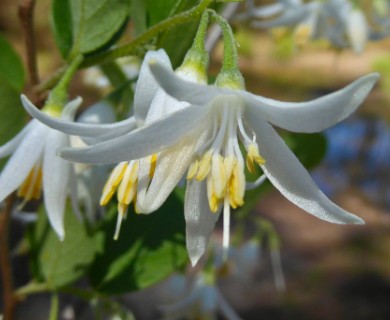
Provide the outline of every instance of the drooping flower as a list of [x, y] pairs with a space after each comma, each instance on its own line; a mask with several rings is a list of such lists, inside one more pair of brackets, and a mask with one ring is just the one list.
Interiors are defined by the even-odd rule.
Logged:
[[[194, 265], [203, 254], [209, 238], [223, 205], [225, 230], [224, 235], [228, 234], [230, 211], [230, 206], [234, 208], [244, 204], [245, 183], [244, 166], [251, 170], [257, 163], [272, 184], [289, 200], [304, 210], [323, 220], [335, 223], [364, 223], [361, 219], [334, 204], [319, 190], [305, 169], [272, 127], [271, 124], [293, 132], [318, 132], [339, 122], [354, 112], [367, 95], [378, 78], [376, 73], [361, 78], [339, 91], [312, 101], [301, 103], [285, 103], [250, 94], [240, 88], [208, 86], [188, 82], [178, 77], [170, 70], [155, 61], [151, 63], [150, 68], [163, 89], [168, 93], [180, 101], [188, 101], [191, 105], [171, 113], [161, 119], [153, 121], [131, 133], [82, 149], [63, 149], [60, 154], [65, 158], [74, 161], [89, 163], [113, 163], [131, 159], [138, 159], [158, 153], [162, 153], [161, 160], [174, 157], [175, 161], [167, 160], [167, 165], [174, 165], [174, 169], [166, 166], [160, 167], [170, 172], [188, 170], [188, 179], [185, 203], [185, 211], [188, 253]], [[171, 188], [163, 193], [168, 194], [173, 188], [169, 174], [160, 173], [152, 179], [157, 187]], [[247, 152], [245, 161], [240, 148], [240, 142]], [[225, 245], [229, 242], [226, 235]], [[35, 116], [37, 112], [29, 111]]]
[[167, 320], [186, 319], [217, 319], [219, 314], [228, 320], [240, 320], [240, 318], [213, 282], [208, 279], [207, 275], [200, 273], [196, 275], [195, 279], [188, 279], [180, 275], [176, 275], [170, 279], [170, 283], [165, 284], [168, 286], [180, 286], [181, 291], [180, 300], [167, 304], [161, 305], [159, 309], [163, 312], [163, 319]]
[[[294, 34], [297, 44], [303, 45], [310, 39], [317, 39], [322, 38], [326, 39], [335, 46], [339, 48], [351, 47], [357, 53], [361, 53], [370, 35], [368, 23], [362, 11], [358, 8], [354, 6], [347, 0], [330, 0], [326, 1], [313, 1], [305, 3], [301, 1], [281, 1], [277, 4], [261, 7], [255, 10], [258, 14], [252, 18], [272, 18], [265, 21], [253, 21], [252, 26], [260, 28], [271, 28], [285, 26], [294, 26]], [[279, 16], [273, 17], [276, 13]]]
[[[40, 198], [42, 189], [43, 189], [44, 202], [50, 223], [61, 240], [65, 235], [63, 224], [63, 219], [65, 207], [65, 203], [68, 191], [71, 168], [71, 164], [56, 155], [56, 149], [69, 146], [69, 137], [61, 132], [52, 129], [33, 118], [25, 127], [22, 131], [6, 144], [0, 147], [0, 158], [12, 155], [0, 175], [0, 201], [2, 201], [13, 192], [18, 189], [17, 196], [23, 199], [21, 207], [27, 202], [31, 200]], [[43, 113], [47, 112], [52, 116], [62, 117], [64, 119], [72, 120], [77, 109], [81, 103], [81, 99], [77, 98], [66, 105], [62, 114], [51, 109], [43, 110]], [[26, 97], [22, 97], [24, 103], [32, 104], [28, 101]]]
[[[103, 189], [100, 204], [104, 206], [109, 202], [116, 192], [118, 200], [118, 220], [114, 238], [118, 238], [122, 218], [126, 216], [129, 205], [133, 202], [137, 212], [149, 213], [158, 209], [164, 202], [185, 172], [186, 167], [178, 167], [178, 163], [183, 159], [190, 159], [195, 147], [191, 144], [172, 150], [167, 150], [160, 153], [156, 152], [145, 157], [134, 158], [129, 160], [123, 158], [114, 168]], [[171, 113], [186, 107], [188, 103], [180, 102], [166, 94], [158, 85], [151, 73], [148, 64], [150, 60], [156, 60], [172, 70], [169, 58], [163, 49], [156, 51], [148, 51], [141, 67], [139, 79], [136, 88], [134, 102], [134, 116], [124, 121], [115, 124], [97, 125], [73, 123], [49, 117], [31, 105], [25, 104], [26, 110], [35, 117], [53, 128], [69, 134], [82, 136], [91, 143], [96, 143], [125, 136], [137, 128], [141, 128]], [[206, 83], [205, 72], [193, 60], [194, 56], [190, 54], [183, 64], [175, 72], [180, 78], [198, 83]]]

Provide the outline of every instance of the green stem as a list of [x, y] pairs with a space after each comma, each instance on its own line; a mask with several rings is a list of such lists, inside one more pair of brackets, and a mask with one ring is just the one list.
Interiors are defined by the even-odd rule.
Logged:
[[225, 86], [232, 87], [240, 89], [244, 89], [245, 86], [244, 81], [238, 66], [238, 55], [236, 41], [234, 37], [233, 32], [229, 24], [226, 19], [217, 14], [214, 10], [208, 10], [215, 22], [219, 25], [222, 30], [224, 43], [224, 51], [221, 71], [220, 72], [215, 82], [217, 86]]
[[53, 293], [51, 297], [51, 305], [50, 309], [49, 320], [56, 320], [58, 319], [59, 305], [59, 300], [58, 295], [57, 293]]
[[62, 106], [66, 103], [68, 97], [67, 95], [69, 85], [74, 75], [77, 71], [79, 67], [83, 60], [83, 58], [80, 54], [73, 59], [65, 70], [57, 84], [50, 94], [46, 105], [50, 107], [58, 107], [62, 110]]
[[115, 48], [110, 51], [102, 53], [92, 57], [86, 59], [80, 67], [87, 67], [104, 62], [113, 60], [117, 58], [134, 54], [139, 46], [153, 38], [163, 31], [171, 28], [179, 24], [182, 24], [198, 18], [206, 9], [213, 0], [202, 0], [198, 5], [187, 11], [178, 14], [172, 17], [166, 19], [153, 26], [145, 32], [135, 39], [129, 43]]

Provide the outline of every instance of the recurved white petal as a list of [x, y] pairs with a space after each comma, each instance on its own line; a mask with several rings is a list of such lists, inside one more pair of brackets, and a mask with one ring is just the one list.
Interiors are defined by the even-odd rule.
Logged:
[[187, 249], [192, 266], [195, 266], [206, 250], [208, 243], [210, 237], [221, 212], [220, 208], [216, 213], [211, 213], [208, 202], [206, 183], [205, 181], [190, 180], [187, 184], [184, 209], [186, 224], [186, 243]]
[[161, 64], [156, 60], [151, 60], [149, 64], [150, 69], [152, 73], [158, 82], [161, 87], [171, 96], [175, 98], [180, 101], [186, 101], [192, 104], [202, 105], [208, 103], [215, 97], [226, 92], [230, 92], [231, 91], [212, 86], [203, 85], [188, 81], [184, 80], [178, 76], [171, 70]]
[[360, 78], [344, 88], [338, 91], [308, 102], [298, 103], [282, 102], [266, 98], [241, 91], [240, 95], [245, 98], [247, 105], [246, 118], [251, 119], [265, 120], [277, 126], [290, 131], [311, 133], [321, 131], [329, 127], [334, 125], [347, 117], [356, 110], [369, 93], [380, 76], [376, 73], [372, 73]]
[[29, 131], [33, 122], [31, 120], [16, 136], [6, 143], [0, 147], [0, 158], [6, 157], [7, 156], [14, 152], [15, 150]]
[[121, 135], [130, 131], [135, 128], [135, 121], [134, 117], [129, 118], [120, 122], [107, 124], [76, 123], [71, 121], [67, 121], [63, 119], [50, 117], [50, 116], [36, 108], [23, 94], [22, 97], [22, 101], [25, 108], [28, 113], [33, 117], [37, 119], [53, 129], [57, 130], [70, 135], [76, 135], [86, 137], [93, 137], [105, 135]]
[[4, 200], [7, 196], [17, 189], [24, 181], [33, 167], [37, 162], [41, 156], [43, 151], [45, 137], [49, 128], [40, 123], [36, 120], [32, 120], [30, 124], [30, 129], [16, 150], [8, 161], [0, 176], [0, 201]]
[[349, 223], [360, 224], [365, 223], [362, 219], [344, 210], [332, 202], [321, 192], [312, 179], [307, 171], [271, 126], [264, 121], [253, 118], [247, 118], [257, 136], [260, 153], [267, 162], [262, 167], [264, 172], [270, 181], [288, 200], [309, 213], [323, 220], [334, 223], [343, 224]]
[[180, 140], [194, 133], [199, 127], [203, 126], [206, 120], [209, 116], [209, 106], [190, 106], [186, 108], [168, 115], [162, 119], [153, 122], [126, 135], [85, 148], [79, 149], [65, 148], [60, 151], [60, 155], [66, 159], [77, 162], [104, 164], [115, 163], [135, 159], [139, 159], [159, 152], [175, 144]]
[[68, 137], [62, 133], [54, 130], [50, 130], [47, 136], [44, 153], [43, 168], [43, 181], [44, 201], [50, 223], [61, 240], [63, 240], [65, 235], [64, 227], [63, 223], [65, 207], [65, 202], [67, 195], [69, 184], [70, 166], [72, 165], [67, 161], [57, 156], [56, 153], [57, 148], [68, 144]]
[[168, 68], [172, 69], [172, 67], [169, 58], [164, 50], [161, 49], [157, 51], [148, 51], [145, 57], [141, 66], [140, 72], [135, 91], [134, 102], [134, 114], [135, 118], [139, 124], [142, 124], [145, 119], [152, 101], [159, 87], [151, 72], [149, 68], [149, 60], [156, 60], [160, 63]]

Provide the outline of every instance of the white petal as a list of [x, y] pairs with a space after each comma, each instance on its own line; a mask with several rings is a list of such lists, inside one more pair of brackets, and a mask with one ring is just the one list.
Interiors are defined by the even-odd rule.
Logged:
[[161, 152], [157, 157], [157, 163], [153, 178], [151, 183], [149, 177], [149, 167], [147, 158], [140, 161], [140, 165], [137, 200], [137, 206], [142, 213], [149, 213], [158, 209], [181, 180], [188, 168], [193, 158], [195, 150], [206, 141], [207, 141], [211, 133], [203, 130], [184, 140], [178, 144]]
[[271, 126], [267, 123], [263, 121], [257, 122], [258, 119], [249, 118], [248, 120], [251, 124], [257, 136], [260, 153], [267, 162], [262, 167], [264, 172], [272, 184], [289, 200], [300, 208], [321, 219], [329, 222], [341, 224], [349, 223], [360, 224], [364, 223], [362, 219], [342, 209], [332, 202], [321, 192], [312, 179], [307, 171]]
[[44, 145], [45, 137], [49, 129], [35, 120], [33, 120], [30, 126], [30, 130], [8, 161], [0, 176], [0, 201], [4, 200], [7, 196], [17, 189], [24, 181], [33, 167], [37, 162], [42, 154]]
[[77, 112], [83, 101], [81, 97], [78, 97], [66, 104], [62, 111], [61, 118], [65, 120], [72, 121], [74, 120]]
[[29, 131], [31, 127], [33, 122], [31, 120], [16, 136], [6, 143], [0, 147], [0, 158], [6, 157], [7, 156], [14, 152], [15, 150]]
[[145, 57], [141, 66], [140, 72], [135, 91], [134, 102], [134, 114], [137, 121], [143, 122], [145, 119], [152, 101], [159, 87], [156, 81], [151, 73], [149, 69], [149, 63], [150, 59], [159, 61], [163, 65], [171, 69], [172, 67], [169, 58], [164, 50], [162, 49], [156, 51], [148, 51]]
[[288, 9], [280, 16], [271, 20], [265, 21], [255, 21], [251, 23], [251, 26], [257, 28], [269, 28], [281, 26], [289, 26], [297, 24], [307, 17], [310, 13], [311, 8], [307, 6], [301, 6], [297, 8]]
[[187, 249], [192, 266], [195, 266], [200, 258], [202, 257], [206, 250], [208, 242], [220, 214], [221, 210], [216, 213], [211, 213], [208, 202], [206, 186], [206, 182], [202, 181], [190, 180], [187, 184], [184, 209], [186, 224], [186, 243]]
[[254, 122], [264, 120], [284, 129], [295, 132], [304, 132], [308, 133], [321, 131], [339, 122], [347, 117], [356, 110], [369, 93], [380, 76], [376, 73], [372, 73], [368, 75], [360, 78], [344, 88], [331, 94], [319, 98], [308, 102], [296, 103], [282, 102], [266, 98], [241, 91], [240, 95], [245, 98], [247, 105], [247, 110], [246, 117]]
[[25, 108], [28, 113], [33, 117], [44, 123], [48, 126], [54, 129], [70, 135], [75, 135], [89, 137], [94, 137], [98, 135], [112, 135], [114, 131], [117, 135], [121, 135], [134, 129], [135, 127], [135, 119], [132, 117], [123, 121], [115, 123], [109, 124], [101, 124], [79, 123], [72, 122], [57, 118], [54, 118], [49, 116], [35, 107], [26, 97], [22, 95], [22, 101]]
[[201, 105], [209, 103], [214, 97], [218, 96], [222, 93], [231, 91], [223, 89], [208, 85], [203, 85], [188, 81], [182, 79], [178, 76], [171, 70], [165, 67], [157, 61], [151, 61], [149, 64], [151, 71], [158, 82], [163, 89], [171, 96], [175, 98], [180, 101], [186, 101], [192, 104], [196, 104]]
[[203, 126], [208, 116], [209, 106], [191, 106], [171, 114], [160, 120], [151, 123], [126, 135], [85, 148], [81, 149], [64, 148], [60, 153], [63, 158], [77, 162], [105, 164], [138, 159], [151, 155], [171, 146], [187, 136], [192, 135], [194, 131]]
[[77, 118], [77, 122], [81, 123], [100, 124], [107, 124], [115, 122], [116, 118], [114, 110], [112, 106], [108, 100], [102, 100], [89, 107]]
[[51, 130], [47, 138], [44, 152], [43, 169], [43, 179], [44, 201], [50, 223], [61, 240], [63, 240], [65, 235], [63, 221], [64, 217], [65, 205], [69, 183], [70, 167], [70, 163], [62, 159], [56, 155], [57, 148], [64, 146], [68, 144], [68, 137], [62, 133]]

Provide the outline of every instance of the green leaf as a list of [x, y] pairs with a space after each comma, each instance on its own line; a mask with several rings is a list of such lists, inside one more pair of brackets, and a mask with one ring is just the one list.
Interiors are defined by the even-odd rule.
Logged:
[[134, 27], [134, 32], [135, 36], [137, 36], [144, 32], [147, 28], [146, 13], [146, 5], [144, 0], [132, 0], [131, 3], [131, 17], [133, 21]]
[[16, 89], [20, 91], [23, 89], [25, 82], [25, 75], [23, 65], [21, 60], [18, 54], [14, 50], [7, 40], [2, 36], [0, 34], [0, 50], [1, 54], [0, 65], [0, 77], [8, 82]]
[[[158, 43], [158, 47], [164, 48], [171, 60], [172, 66], [175, 68], [179, 66], [182, 62], [186, 53], [192, 44], [200, 21], [194, 21], [188, 23], [177, 26], [164, 32], [159, 39]], [[199, 2], [195, 0], [190, 0], [186, 1], [176, 1], [176, 7], [172, 8], [170, 15], [178, 13], [189, 9], [196, 5]]]
[[[149, 27], [159, 22], [176, 13], [178, 6], [180, 6], [183, 0], [146, 0], [146, 7], [148, 14], [148, 25]], [[189, 1], [190, 2], [193, 0]]]
[[98, 247], [100, 234], [91, 235], [87, 233], [86, 229], [83, 223], [77, 220], [74, 214], [71, 210], [67, 209], [65, 215], [65, 227], [66, 233], [65, 240], [61, 242], [49, 224], [45, 213], [42, 209], [39, 213], [39, 218], [29, 238], [33, 257], [43, 281], [47, 283], [53, 289], [62, 287], [70, 284], [86, 273], [99, 249]]
[[131, 0], [52, 0], [52, 27], [56, 42], [64, 58], [66, 58], [71, 54], [76, 55], [89, 53], [97, 50], [107, 45], [117, 38], [118, 34], [122, 31], [128, 16]]
[[116, 219], [116, 209], [104, 228], [105, 237], [103, 247], [103, 253], [98, 255], [90, 271], [90, 278], [93, 285], [99, 291], [111, 294], [119, 294], [141, 289], [149, 286], [165, 278], [175, 270], [184, 266], [187, 261], [187, 255], [185, 247], [185, 237], [184, 233], [185, 227], [182, 202], [171, 196], [160, 210], [149, 215], [136, 214], [132, 211], [128, 213], [127, 220], [123, 222], [119, 238], [116, 242], [112, 238], [115, 229]]
[[[26, 122], [26, 114], [20, 100], [20, 92], [12, 85], [8, 82], [4, 80], [0, 76], [0, 98], [1, 96], [0, 111], [1, 116], [0, 119], [0, 145], [2, 145], [11, 139], [22, 129]], [[0, 160], [0, 170], [5, 165], [6, 160]]]
[[327, 145], [326, 139], [322, 133], [309, 134], [299, 133], [295, 133], [291, 134], [283, 134], [283, 137], [287, 143], [304, 166], [308, 169], [312, 168], [318, 164], [319, 164], [325, 155], [326, 151]]
[[130, 0], [70, 0], [72, 16], [73, 34], [73, 43], [72, 54], [92, 52], [107, 44], [123, 26], [127, 18], [129, 12]]
[[66, 58], [69, 54], [71, 50], [72, 46], [73, 39], [72, 28], [72, 16], [70, 4], [69, 0], [52, 0], [51, 17], [51, 24], [54, 35], [55, 40], [60, 51], [63, 57]]

